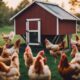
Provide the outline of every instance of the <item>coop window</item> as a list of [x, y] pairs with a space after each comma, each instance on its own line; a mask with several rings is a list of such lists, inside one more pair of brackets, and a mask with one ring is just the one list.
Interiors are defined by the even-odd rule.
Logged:
[[39, 45], [41, 42], [41, 36], [39, 35], [41, 35], [40, 31], [41, 33], [40, 29], [41, 31], [40, 27], [41, 29], [41, 23], [40, 19], [27, 19], [26, 26], [26, 31], [27, 29], [26, 36], [27, 41], [28, 39], [29, 45]]

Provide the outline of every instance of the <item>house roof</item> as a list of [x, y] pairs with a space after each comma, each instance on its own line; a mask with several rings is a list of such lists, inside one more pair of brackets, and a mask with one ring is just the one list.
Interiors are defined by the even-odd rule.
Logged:
[[36, 1], [32, 2], [32, 3], [28, 5], [16, 14], [12, 17], [9, 19], [12, 20], [14, 19], [25, 10], [31, 6], [31, 5], [35, 3], [50, 13], [55, 16], [62, 20], [80, 20], [79, 18], [73, 15], [60, 7], [58, 5], [49, 3], [42, 2], [38, 1]]

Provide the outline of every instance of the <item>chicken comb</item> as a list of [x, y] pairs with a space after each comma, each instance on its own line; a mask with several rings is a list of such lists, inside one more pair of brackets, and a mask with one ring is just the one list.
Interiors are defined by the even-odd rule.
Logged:
[[65, 53], [66, 52], [62, 52], [61, 57], [63, 59], [65, 59], [67, 57]]
[[39, 52], [42, 57], [44, 54], [44, 50], [42, 50]]
[[25, 49], [25, 51], [29, 52], [31, 50], [30, 46], [27, 46]]

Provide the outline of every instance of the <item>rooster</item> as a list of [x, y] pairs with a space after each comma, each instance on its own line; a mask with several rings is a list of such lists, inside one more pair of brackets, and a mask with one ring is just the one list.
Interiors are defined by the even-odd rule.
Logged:
[[19, 69], [19, 62], [18, 53], [15, 52], [12, 56], [10, 67], [9, 65], [8, 67], [5, 63], [1, 62], [0, 63], [0, 70], [1, 68], [0, 73], [2, 73], [0, 76], [3, 76], [1, 77], [5, 79], [3, 80], [18, 80], [20, 76]]
[[7, 48], [6, 45], [3, 47], [3, 51], [1, 56], [3, 57], [7, 57], [10, 56], [15, 52], [19, 53], [20, 41], [20, 39], [18, 39], [11, 48]]
[[80, 78], [79, 73], [80, 75], [80, 63], [76, 62], [69, 62], [65, 53], [62, 53], [59, 65], [58, 66], [58, 70], [63, 79], [64, 80], [78, 80]]
[[37, 56], [34, 62], [30, 67], [28, 73], [28, 77], [29, 75], [30, 80], [51, 80], [51, 72], [49, 68], [44, 62], [42, 59], [42, 56], [40, 55], [38, 56]]
[[2, 33], [2, 37], [5, 42], [9, 44], [14, 38], [14, 34], [15, 35], [13, 31], [12, 31], [8, 34]]

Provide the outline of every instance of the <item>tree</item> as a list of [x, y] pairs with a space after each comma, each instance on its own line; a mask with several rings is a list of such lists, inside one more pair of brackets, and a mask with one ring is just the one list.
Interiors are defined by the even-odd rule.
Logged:
[[29, 2], [28, 0], [23, 0], [17, 7], [15, 11], [15, 13], [16, 13], [26, 6]]
[[11, 9], [7, 6], [6, 5], [3, 1], [4, 0], [0, 0], [0, 26], [7, 25], [9, 25], [10, 24], [9, 19], [11, 16], [13, 12], [13, 9]]
[[70, 3], [71, 7], [70, 9], [73, 14], [80, 13], [78, 10], [80, 10], [80, 0], [69, 0], [69, 5]]

